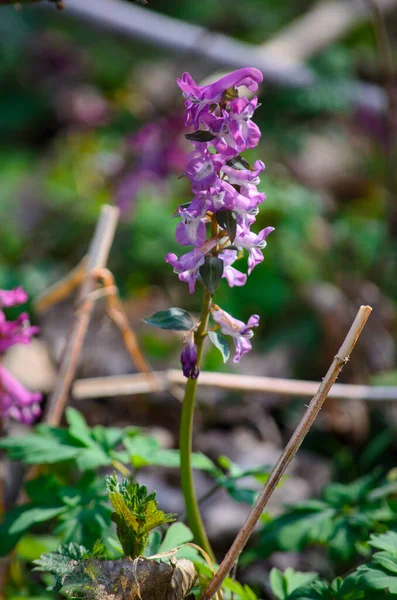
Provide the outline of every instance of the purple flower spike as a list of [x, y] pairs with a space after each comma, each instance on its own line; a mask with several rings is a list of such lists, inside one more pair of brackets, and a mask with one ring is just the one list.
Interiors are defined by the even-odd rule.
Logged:
[[22, 423], [32, 424], [41, 413], [40, 403], [43, 396], [39, 393], [29, 391], [10, 374], [7, 370], [0, 366], [0, 415], [4, 418], [10, 417]]
[[191, 331], [186, 334], [184, 340], [183, 349], [181, 355], [181, 361], [183, 373], [185, 377], [193, 379], [197, 379], [199, 372], [199, 368], [197, 362], [197, 347], [194, 341], [194, 335], [192, 331]]
[[259, 326], [260, 317], [257, 315], [252, 315], [246, 324], [241, 321], [236, 319], [216, 305], [213, 305], [211, 309], [214, 320], [220, 325], [221, 331], [224, 335], [232, 336], [235, 345], [236, 351], [233, 361], [238, 362], [243, 355], [251, 350], [252, 346], [249, 340], [252, 338], [254, 334], [251, 328]]
[[18, 287], [11, 290], [0, 290], [0, 308], [12, 307], [20, 304], [24, 304], [28, 298], [27, 294], [22, 287]]
[[[263, 260], [262, 252], [266, 245], [266, 237], [274, 228], [269, 226], [256, 234], [250, 229], [259, 210], [258, 206], [266, 199], [265, 194], [258, 191], [259, 177], [265, 166], [261, 160], [257, 160], [252, 168], [241, 155], [247, 149], [256, 147], [261, 137], [260, 128], [251, 120], [258, 106], [258, 97], [249, 98], [239, 95], [239, 87], [244, 86], [255, 92], [263, 76], [256, 68], [246, 68], [235, 71], [215, 82], [204, 86], [198, 86], [189, 73], [184, 73], [181, 79], [177, 80], [185, 98], [186, 118], [185, 124], [196, 129], [185, 136], [191, 140], [193, 147], [185, 173], [192, 183], [194, 198], [186, 208], [179, 207], [178, 212], [181, 220], [176, 229], [176, 240], [183, 246], [193, 245], [194, 249], [178, 258], [176, 254], [168, 253], [165, 258], [166, 262], [172, 265], [180, 280], [188, 283], [190, 293], [194, 292], [199, 268], [205, 264], [205, 268], [200, 271], [204, 284], [211, 283], [211, 295], [215, 292], [220, 278], [226, 279], [230, 287], [244, 286], [248, 276], [233, 266], [236, 261], [248, 251], [248, 275]], [[222, 333], [232, 336], [236, 349], [234, 361], [238, 362], [251, 348], [252, 329], [259, 324], [259, 316], [253, 315], [246, 325], [213, 304], [211, 311], [216, 322], [220, 325]], [[198, 374], [197, 353], [192, 331], [185, 338], [181, 359], [184, 376], [195, 378]], [[211, 236], [206, 241], [207, 224], [211, 220]]]

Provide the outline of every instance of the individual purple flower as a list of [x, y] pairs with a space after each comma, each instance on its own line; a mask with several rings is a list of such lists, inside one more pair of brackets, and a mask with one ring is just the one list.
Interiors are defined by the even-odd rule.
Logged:
[[176, 238], [179, 244], [184, 245], [192, 245], [196, 247], [201, 247], [205, 243], [206, 237], [206, 229], [205, 222], [203, 218], [206, 213], [206, 204], [205, 197], [202, 195], [196, 197], [189, 206], [188, 208], [183, 208], [179, 207], [178, 212], [182, 219], [176, 229]]
[[22, 423], [29, 424], [33, 423], [41, 413], [40, 403], [42, 399], [42, 394], [35, 392], [30, 392], [8, 372], [5, 368], [0, 365], [0, 414], [2, 418], [10, 417]]
[[180, 259], [173, 253], [168, 253], [165, 257], [165, 261], [169, 264], [174, 267], [174, 272], [177, 273], [180, 280], [188, 283], [190, 293], [194, 293], [197, 274], [200, 267], [204, 264], [205, 256], [217, 243], [217, 239], [210, 239], [200, 248], [195, 248], [191, 251], [181, 256]]
[[190, 160], [185, 171], [186, 176], [192, 181], [192, 192], [197, 193], [207, 190], [209, 187], [214, 186], [219, 182], [219, 176], [217, 172], [217, 165], [213, 155], [211, 155], [207, 149], [203, 150], [196, 150], [190, 154]]
[[223, 174], [227, 176], [229, 183], [233, 185], [245, 185], [250, 184], [257, 185], [259, 182], [259, 174], [264, 170], [265, 166], [263, 162], [259, 160], [256, 160], [252, 169], [238, 169], [226, 164], [222, 168]]
[[197, 128], [199, 124], [200, 117], [203, 111], [208, 111], [210, 105], [221, 103], [226, 92], [231, 89], [237, 88], [243, 85], [252, 91], [258, 90], [258, 85], [263, 79], [262, 73], [257, 68], [247, 67], [235, 71], [231, 73], [211, 84], [203, 86], [198, 86], [190, 74], [185, 72], [181, 79], [176, 80], [186, 99], [185, 104], [187, 111], [185, 125], [192, 125]]
[[225, 249], [219, 254], [219, 258], [223, 260], [224, 265], [224, 269], [222, 277], [226, 279], [230, 287], [239, 286], [244, 286], [247, 280], [247, 275], [241, 272], [232, 266], [237, 259], [237, 251], [232, 249]]
[[27, 301], [28, 297], [26, 291], [21, 287], [17, 287], [11, 290], [0, 290], [0, 309], [3, 308], [11, 307], [16, 305], [23, 304]]
[[193, 331], [189, 331], [184, 337], [183, 348], [181, 355], [181, 361], [183, 373], [185, 377], [193, 379], [197, 379], [199, 373], [199, 369], [197, 361], [197, 347], [194, 341], [194, 335]]
[[211, 308], [212, 317], [220, 326], [221, 332], [225, 335], [232, 336], [236, 350], [233, 362], [238, 363], [241, 357], [252, 349], [252, 346], [249, 340], [253, 337], [254, 334], [251, 328], [259, 326], [260, 317], [257, 315], [252, 315], [248, 320], [247, 324], [233, 317], [228, 312], [224, 311], [217, 305], [213, 304]]
[[249, 148], [257, 147], [261, 134], [259, 128], [251, 119], [257, 106], [258, 99], [256, 97], [252, 100], [245, 98], [239, 98], [229, 103], [229, 110], [222, 109], [220, 117], [209, 112], [203, 116], [203, 122], [216, 137], [212, 143], [215, 149], [224, 156], [231, 157], [243, 152]]
[[264, 259], [262, 251], [267, 246], [266, 237], [275, 229], [272, 227], [265, 228], [256, 234], [237, 225], [237, 234], [233, 244], [238, 248], [242, 250], [244, 249], [248, 250], [249, 257], [248, 258], [248, 275], [250, 275], [255, 266], [261, 263]]
[[11, 346], [19, 343], [26, 344], [30, 342], [32, 336], [39, 331], [38, 327], [30, 325], [28, 315], [27, 313], [23, 313], [14, 321], [7, 321], [4, 314], [0, 309], [0, 354], [4, 352]]

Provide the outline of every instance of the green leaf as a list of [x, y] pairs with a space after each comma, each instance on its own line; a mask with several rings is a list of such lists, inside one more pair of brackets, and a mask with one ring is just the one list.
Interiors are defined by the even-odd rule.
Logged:
[[42, 523], [59, 515], [67, 509], [63, 506], [47, 507], [37, 507], [30, 503], [15, 508], [7, 512], [3, 521], [0, 526], [0, 556], [4, 556], [8, 554], [24, 534], [32, 527], [38, 523]]
[[237, 220], [236, 216], [234, 212], [230, 210], [221, 210], [216, 213], [216, 218], [218, 223], [223, 230], [225, 230], [231, 242], [233, 243], [235, 239], [237, 230]]
[[362, 584], [367, 587], [371, 589], [388, 591], [392, 594], [397, 594], [397, 576], [391, 574], [387, 571], [377, 567], [369, 565], [361, 570], [360, 566], [359, 569], [362, 573]]
[[392, 556], [397, 557], [397, 533], [393, 531], [389, 531], [385, 533], [377, 535], [371, 535], [370, 539], [369, 544], [375, 548], [386, 551], [392, 555]]
[[270, 582], [272, 590], [278, 600], [285, 600], [297, 589], [306, 586], [319, 577], [315, 572], [302, 573], [291, 568], [287, 568], [283, 573], [274, 567], [270, 574]]
[[[136, 469], [149, 465], [163, 466], [172, 468], [176, 468], [180, 466], [180, 457], [179, 450], [167, 449], [161, 448], [159, 442], [152, 436], [139, 434], [132, 432], [124, 436], [123, 441], [125, 447], [128, 452], [133, 465]], [[192, 453], [192, 468], [213, 472], [216, 469], [214, 463], [202, 453]]]
[[222, 357], [225, 364], [229, 358], [230, 354], [230, 345], [226, 337], [222, 334], [218, 332], [214, 331], [209, 331], [208, 334], [209, 338], [213, 344], [220, 352]]
[[215, 293], [223, 274], [224, 268], [224, 264], [222, 259], [218, 257], [210, 255], [205, 257], [205, 263], [200, 267], [199, 272], [201, 276], [203, 282], [211, 296]]
[[185, 138], [191, 141], [198, 142], [208, 142], [213, 140], [216, 136], [211, 133], [210, 131], [206, 130], [198, 130], [192, 133], [185, 134]]
[[190, 314], [183, 309], [174, 307], [169, 309], [159, 311], [144, 319], [144, 322], [163, 329], [179, 331], [188, 331], [194, 327], [194, 323]]
[[163, 541], [160, 546], [158, 552], [167, 552], [181, 545], [193, 540], [193, 535], [191, 531], [187, 526], [182, 523], [173, 523], [167, 530], [166, 534]]
[[27, 464], [52, 464], [76, 458], [80, 452], [80, 448], [64, 444], [54, 437], [48, 437], [39, 433], [34, 433], [29, 435], [21, 437], [9, 437], [0, 441], [0, 448], [6, 449], [10, 459], [23, 462]]
[[76, 569], [76, 562], [88, 557], [89, 554], [86, 548], [74, 543], [69, 543], [71, 544], [61, 546], [57, 551], [44, 554], [38, 560], [32, 561], [37, 565], [34, 570], [48, 572], [54, 576], [54, 583], [52, 587], [55, 591], [59, 591]]

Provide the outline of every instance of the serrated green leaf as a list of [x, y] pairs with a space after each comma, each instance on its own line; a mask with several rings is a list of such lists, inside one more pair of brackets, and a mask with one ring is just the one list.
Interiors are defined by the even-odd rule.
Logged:
[[380, 550], [383, 550], [391, 554], [392, 556], [397, 557], [397, 533], [393, 531], [389, 531], [383, 534], [371, 535], [369, 543], [371, 546]]
[[144, 319], [144, 322], [163, 329], [179, 331], [188, 331], [194, 327], [194, 323], [190, 314], [184, 309], [174, 307], [169, 309], [156, 312]]
[[229, 342], [226, 337], [222, 334], [216, 331], [209, 331], [208, 334], [209, 338], [213, 344], [219, 351], [221, 353], [224, 363], [226, 363], [230, 356], [230, 346]]
[[109, 495], [109, 497], [115, 512], [111, 515], [117, 526], [117, 533], [121, 544], [126, 555], [134, 558], [143, 554], [148, 541], [148, 537], [151, 530], [163, 524], [171, 522], [175, 520], [174, 515], [165, 513], [157, 508], [157, 504], [154, 493], [148, 495], [146, 487], [142, 486], [133, 481], [129, 482], [125, 479], [119, 484], [115, 475], [106, 479]]

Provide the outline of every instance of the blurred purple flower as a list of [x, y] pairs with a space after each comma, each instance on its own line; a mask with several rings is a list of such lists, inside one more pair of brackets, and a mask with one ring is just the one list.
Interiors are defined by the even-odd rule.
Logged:
[[42, 399], [42, 394], [35, 392], [30, 392], [8, 372], [5, 368], [0, 365], [0, 414], [2, 418], [10, 417], [22, 423], [31, 424], [41, 413], [40, 403]]
[[29, 322], [29, 318], [27, 313], [23, 313], [14, 321], [7, 321], [4, 314], [0, 309], [0, 354], [4, 352], [11, 346], [19, 343], [26, 344], [30, 342], [32, 336], [38, 332], [39, 328], [35, 326], [31, 326]]
[[2, 308], [11, 307], [16, 305], [23, 304], [27, 301], [28, 297], [27, 293], [23, 289], [22, 287], [17, 287], [11, 290], [0, 290], [0, 309]]
[[144, 125], [140, 130], [128, 138], [128, 147], [132, 155], [131, 159], [134, 164], [133, 169], [127, 172], [120, 178], [116, 192], [116, 202], [123, 214], [128, 214], [138, 194], [148, 185], [154, 186], [163, 195], [167, 193], [166, 178], [170, 173], [182, 173], [186, 166], [187, 158], [181, 142], [181, 134], [183, 127], [183, 120], [178, 116], [171, 115], [163, 118], [156, 122]]

